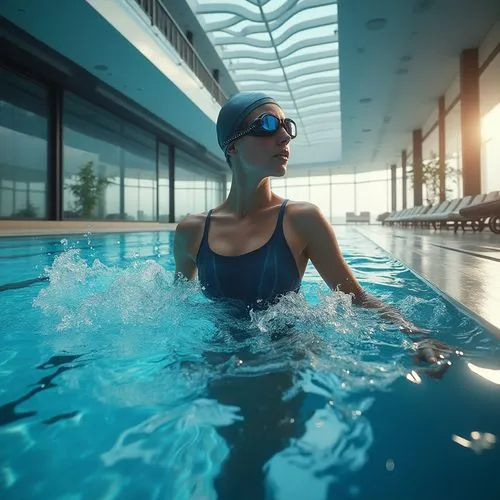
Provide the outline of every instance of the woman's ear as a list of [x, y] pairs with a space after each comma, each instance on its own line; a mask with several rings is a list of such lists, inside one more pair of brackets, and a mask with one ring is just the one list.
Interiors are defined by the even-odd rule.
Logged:
[[231, 157], [236, 155], [237, 154], [237, 150], [236, 145], [237, 141], [234, 141], [228, 146], [227, 151], [227, 155], [231, 156]]

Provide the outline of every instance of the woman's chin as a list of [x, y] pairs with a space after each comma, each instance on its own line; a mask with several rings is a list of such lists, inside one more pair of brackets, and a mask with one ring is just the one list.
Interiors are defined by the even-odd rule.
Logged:
[[285, 176], [287, 168], [286, 169], [286, 165], [282, 165], [281, 168], [277, 169], [272, 169], [274, 170], [271, 176], [276, 177], [281, 177]]
[[286, 174], [288, 163], [287, 161], [283, 161], [278, 164], [274, 166], [273, 171], [277, 173], [273, 173], [274, 176], [279, 177], [283, 176]]

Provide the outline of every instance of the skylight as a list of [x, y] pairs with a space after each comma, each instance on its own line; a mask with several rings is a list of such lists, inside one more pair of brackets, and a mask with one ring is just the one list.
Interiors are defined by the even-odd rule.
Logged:
[[188, 4], [195, 13], [237, 86], [241, 90], [261, 90], [276, 98], [288, 115], [296, 120], [301, 130], [296, 142], [309, 146], [329, 142], [340, 154], [340, 101], [337, 6], [336, 0], [188, 0]]

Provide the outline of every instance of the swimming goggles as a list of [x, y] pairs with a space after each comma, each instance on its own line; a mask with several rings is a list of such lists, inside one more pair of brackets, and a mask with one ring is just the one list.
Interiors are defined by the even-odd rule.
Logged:
[[223, 143], [224, 149], [226, 149], [229, 144], [246, 135], [257, 136], [257, 137], [270, 136], [277, 132], [282, 125], [291, 138], [294, 139], [297, 135], [297, 127], [295, 122], [289, 118], [281, 119], [270, 113], [266, 113], [261, 115], [257, 118], [245, 129], [237, 132]]

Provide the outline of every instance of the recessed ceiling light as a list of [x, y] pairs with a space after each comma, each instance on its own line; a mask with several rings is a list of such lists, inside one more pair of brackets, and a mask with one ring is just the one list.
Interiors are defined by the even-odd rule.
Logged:
[[372, 101], [372, 98], [367, 97], [359, 99], [359, 102], [365, 104], [363, 103], [368, 103]]
[[99, 65], [95, 65], [94, 68], [95, 69], [99, 71], [104, 71], [108, 70], [108, 68], [107, 66], [102, 64], [97, 64]]
[[376, 31], [379, 30], [383, 29], [386, 25], [387, 23], [387, 19], [383, 18], [376, 18], [368, 21], [365, 25], [368, 30]]
[[362, 132], [366, 133], [371, 131], [371, 129], [367, 128], [363, 129], [362, 128]]
[[419, 14], [423, 13], [431, 9], [435, 4], [435, 0], [417, 0], [415, 3], [413, 10], [414, 13]]

